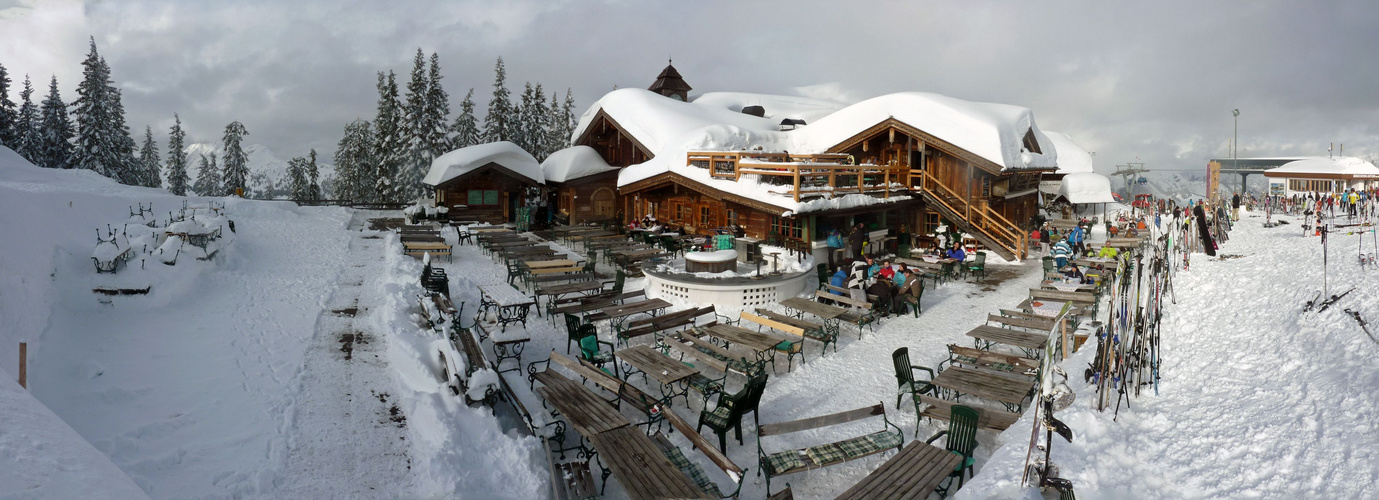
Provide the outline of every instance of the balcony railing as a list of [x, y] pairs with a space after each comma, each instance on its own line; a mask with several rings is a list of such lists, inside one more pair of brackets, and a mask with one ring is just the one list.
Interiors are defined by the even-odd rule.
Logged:
[[794, 155], [786, 153], [742, 152], [688, 152], [686, 165], [709, 170], [712, 178], [737, 181], [745, 174], [759, 175], [789, 181], [788, 186], [782, 181], [783, 190], [772, 190], [772, 192], [790, 196], [796, 201], [811, 194], [869, 194], [889, 198], [892, 191], [905, 191], [902, 176], [909, 172], [905, 165], [852, 164], [849, 155], [835, 154]]

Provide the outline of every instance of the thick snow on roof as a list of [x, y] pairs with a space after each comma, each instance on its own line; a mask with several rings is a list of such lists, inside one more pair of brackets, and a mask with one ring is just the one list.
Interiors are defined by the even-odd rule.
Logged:
[[1057, 154], [1058, 174], [1068, 174], [1078, 172], [1093, 172], [1093, 157], [1088, 151], [1077, 144], [1067, 135], [1060, 132], [1044, 131], [1045, 135], [1051, 140]]
[[[802, 151], [820, 151], [837, 144], [888, 118], [894, 118], [1005, 168], [1051, 168], [1057, 164], [1052, 142], [1036, 127], [1031, 110], [1023, 107], [1001, 104], [972, 102], [932, 93], [904, 92], [876, 97], [847, 107], [801, 129], [796, 141]], [[1043, 154], [1022, 151], [1022, 142], [1026, 132], [1032, 130]]]
[[544, 177], [541, 166], [533, 156], [512, 142], [500, 141], [461, 148], [444, 154], [434, 160], [428, 173], [423, 180], [424, 184], [435, 186], [464, 175], [492, 162], [543, 185]]
[[1110, 180], [1105, 176], [1090, 172], [1075, 172], [1067, 175], [1062, 179], [1059, 194], [1065, 198], [1071, 203], [1077, 204], [1098, 203], [1110, 203], [1115, 201], [1112, 195]]
[[764, 108], [764, 117], [779, 126], [780, 121], [787, 118], [804, 120], [806, 124], [810, 124], [845, 107], [846, 104], [825, 100], [804, 97], [732, 92], [711, 92], [696, 98], [692, 103], [697, 105], [725, 109], [739, 114], [744, 107], [757, 106]]
[[1333, 174], [1367, 176], [1379, 176], [1379, 168], [1365, 159], [1353, 157], [1315, 157], [1292, 162], [1265, 172], [1266, 176], [1272, 177], [1287, 174]]
[[617, 169], [607, 164], [601, 156], [591, 147], [581, 145], [560, 150], [553, 153], [541, 164], [545, 180], [549, 182], [564, 182]]

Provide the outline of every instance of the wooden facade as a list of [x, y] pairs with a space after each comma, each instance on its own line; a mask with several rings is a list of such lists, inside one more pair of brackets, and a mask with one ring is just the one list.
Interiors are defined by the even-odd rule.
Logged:
[[621, 213], [621, 204], [617, 186], [618, 171], [609, 171], [560, 183], [549, 183], [549, 187], [556, 195], [555, 209], [568, 216], [570, 224], [577, 224], [588, 221], [618, 219]]
[[489, 163], [466, 174], [442, 183], [434, 188], [436, 205], [449, 207], [448, 217], [453, 220], [470, 220], [498, 224], [513, 221], [518, 207], [525, 206], [525, 188], [537, 186], [536, 182], [495, 163]]

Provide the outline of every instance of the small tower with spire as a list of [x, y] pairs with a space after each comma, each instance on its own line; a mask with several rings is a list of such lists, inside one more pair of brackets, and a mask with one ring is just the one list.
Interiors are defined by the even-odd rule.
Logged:
[[692, 88], [683, 78], [673, 66], [672, 61], [668, 59], [668, 64], [660, 73], [655, 81], [648, 89], [664, 96], [687, 102], [688, 98], [688, 93]]

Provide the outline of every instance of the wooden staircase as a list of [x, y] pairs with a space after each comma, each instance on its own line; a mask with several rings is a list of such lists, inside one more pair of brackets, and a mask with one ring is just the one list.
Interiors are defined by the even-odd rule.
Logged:
[[911, 170], [912, 192], [918, 192], [928, 207], [935, 210], [963, 231], [972, 235], [988, 249], [1008, 260], [1023, 260], [1028, 254], [1027, 237], [1022, 230], [987, 205], [984, 200], [977, 200], [977, 203], [970, 203], [962, 196], [940, 183], [926, 172], [921, 170]]

